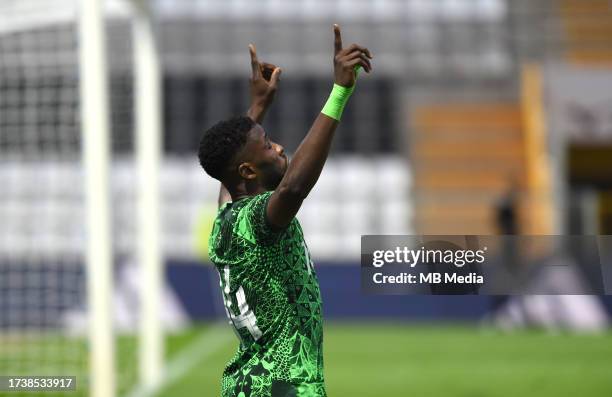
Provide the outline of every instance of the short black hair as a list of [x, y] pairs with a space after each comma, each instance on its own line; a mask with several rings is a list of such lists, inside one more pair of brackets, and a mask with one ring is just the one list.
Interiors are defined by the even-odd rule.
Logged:
[[245, 145], [248, 133], [256, 124], [252, 119], [246, 116], [240, 116], [219, 122], [207, 130], [203, 135], [200, 141], [198, 156], [200, 164], [207, 173], [212, 177], [221, 181], [224, 173], [229, 163], [240, 149]]

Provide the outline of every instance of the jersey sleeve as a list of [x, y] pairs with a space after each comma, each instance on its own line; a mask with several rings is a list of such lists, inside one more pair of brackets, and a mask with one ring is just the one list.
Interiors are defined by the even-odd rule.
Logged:
[[212, 259], [216, 258], [227, 248], [230, 237], [227, 232], [223, 230], [224, 221], [223, 219], [224, 215], [228, 209], [230, 202], [226, 202], [218, 209], [216, 218], [215, 218], [208, 242], [208, 256]]
[[238, 231], [242, 236], [256, 244], [270, 244], [274, 243], [282, 232], [282, 230], [274, 229], [269, 223], [267, 216], [267, 207], [269, 199], [273, 192], [267, 192], [254, 197], [241, 209], [238, 222]]

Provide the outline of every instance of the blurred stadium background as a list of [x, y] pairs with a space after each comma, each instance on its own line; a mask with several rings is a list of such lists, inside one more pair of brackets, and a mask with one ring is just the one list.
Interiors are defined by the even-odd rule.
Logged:
[[[341, 123], [327, 167], [299, 215], [318, 270], [326, 320], [326, 375], [330, 395], [515, 396], [608, 395], [612, 394], [612, 334], [605, 328], [612, 304], [609, 298], [558, 297], [553, 303], [526, 299], [524, 312], [501, 324], [493, 321], [499, 298], [475, 296], [365, 297], [359, 291], [360, 234], [612, 234], [612, 3], [607, 0], [265, 0], [104, 0], [5, 0], [0, 3], [0, 375], [77, 375], [80, 391], [66, 395], [119, 396], [218, 396], [221, 369], [238, 344], [224, 321], [217, 275], [205, 256], [207, 235], [215, 214], [218, 184], [203, 173], [195, 159], [200, 133], [219, 119], [245, 113], [248, 107], [248, 43], [256, 43], [260, 59], [284, 67], [280, 90], [263, 126], [290, 152], [296, 148], [326, 98], [331, 86], [331, 23], [340, 22], [346, 42], [360, 42], [374, 51], [374, 74], [363, 76]], [[84, 43], [96, 43], [95, 27], [81, 17], [88, 4], [103, 5], [106, 58], [107, 82], [103, 73], [96, 77], [96, 51], [83, 56]], [[111, 226], [88, 227], [87, 217], [103, 216], [110, 208]], [[104, 163], [104, 115], [108, 114], [111, 162]], [[100, 110], [87, 113], [82, 98], [93, 92]], [[94, 236], [101, 237], [104, 256], [87, 253]], [[93, 197], [103, 204], [100, 209], [87, 200], [86, 182], [94, 178]], [[591, 312], [599, 320], [582, 322], [576, 312]], [[98, 89], [108, 82], [108, 109]], [[93, 156], [102, 168], [85, 168]], [[91, 268], [94, 259], [113, 266]], [[92, 81], [93, 91], [83, 88], [83, 81]]]

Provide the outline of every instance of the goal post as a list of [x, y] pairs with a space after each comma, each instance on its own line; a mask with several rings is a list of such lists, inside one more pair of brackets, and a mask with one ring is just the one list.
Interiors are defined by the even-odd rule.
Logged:
[[136, 155], [138, 187], [137, 191], [138, 215], [137, 256], [142, 275], [140, 299], [141, 305], [139, 359], [140, 365], [140, 383], [143, 390], [153, 390], [161, 382], [163, 375], [164, 343], [160, 312], [163, 271], [161, 252], [160, 223], [160, 198], [159, 175], [161, 152], [162, 118], [162, 104], [160, 62], [155, 30], [153, 10], [150, 0], [133, 0], [132, 30], [134, 59], [134, 70], [136, 137]]
[[85, 167], [86, 229], [86, 267], [89, 311], [90, 397], [110, 397], [115, 395], [115, 367], [113, 326], [111, 306], [112, 296], [112, 249], [110, 229], [110, 210], [109, 167], [110, 157], [108, 77], [105, 42], [103, 0], [80, 0], [79, 19], [79, 60], [80, 80], [81, 124], [83, 143], [83, 162]]

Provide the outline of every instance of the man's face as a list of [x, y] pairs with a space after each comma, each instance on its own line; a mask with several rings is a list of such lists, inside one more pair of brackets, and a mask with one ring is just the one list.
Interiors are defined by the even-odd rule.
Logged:
[[283, 177], [288, 167], [288, 159], [284, 152], [284, 148], [279, 144], [272, 142], [261, 126], [258, 123], [250, 132], [245, 146], [242, 153], [243, 162], [248, 162], [252, 167], [253, 171], [257, 174], [257, 178], [266, 190], [272, 190], [276, 189]]

